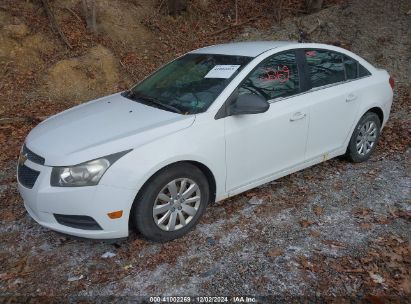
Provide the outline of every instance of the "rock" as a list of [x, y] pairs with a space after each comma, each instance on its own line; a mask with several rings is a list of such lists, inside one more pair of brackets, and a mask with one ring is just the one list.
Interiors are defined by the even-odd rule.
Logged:
[[263, 204], [263, 200], [258, 198], [255, 196], [254, 196], [247, 202], [251, 205], [259, 205]]
[[82, 275], [78, 276], [73, 276], [68, 278], [68, 282], [72, 282], [80, 280], [84, 278], [84, 276]]
[[376, 283], [380, 284], [384, 282], [386, 280], [380, 275], [375, 273], [369, 272], [369, 274], [372, 280]]
[[205, 272], [200, 274], [200, 277], [204, 277], [203, 278], [211, 276], [217, 273], [219, 269], [219, 266], [216, 266], [211, 268]]
[[59, 61], [49, 69], [45, 80], [45, 84], [43, 90], [45, 95], [57, 101], [84, 101], [107, 95], [116, 91], [119, 78], [116, 60], [112, 53], [105, 47], [100, 45], [91, 49], [87, 54], [83, 56]]
[[209, 237], [207, 237], [207, 239], [206, 239], [208, 244], [212, 246], [213, 246], [217, 243], [216, 242], [213, 238]]
[[29, 33], [29, 28], [24, 24], [11, 24], [3, 27], [3, 31], [10, 37], [15, 38], [22, 38], [28, 35]]
[[105, 252], [102, 256], [101, 254], [101, 258], [105, 259], [115, 257], [116, 255], [115, 253], [111, 252], [107, 251], [109, 252]]

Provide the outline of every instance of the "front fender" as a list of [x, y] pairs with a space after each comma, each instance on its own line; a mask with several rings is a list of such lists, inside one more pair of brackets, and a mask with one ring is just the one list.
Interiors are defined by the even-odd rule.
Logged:
[[137, 193], [149, 178], [164, 167], [177, 162], [186, 161], [191, 161], [198, 162], [209, 168], [215, 178], [216, 184], [216, 199], [223, 197], [225, 192], [225, 151], [224, 128], [224, 120], [210, 120], [202, 118], [198, 115], [199, 117], [193, 125], [188, 128], [179, 131], [135, 149], [121, 158], [109, 168], [99, 183], [105, 185], [129, 189], [133, 189]]

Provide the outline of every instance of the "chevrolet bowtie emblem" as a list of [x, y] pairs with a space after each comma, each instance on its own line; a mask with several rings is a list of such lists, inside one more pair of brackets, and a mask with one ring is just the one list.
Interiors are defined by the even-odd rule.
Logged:
[[23, 154], [22, 152], [19, 157], [18, 162], [19, 165], [23, 165], [27, 159], [28, 157], [27, 158], [27, 153]]

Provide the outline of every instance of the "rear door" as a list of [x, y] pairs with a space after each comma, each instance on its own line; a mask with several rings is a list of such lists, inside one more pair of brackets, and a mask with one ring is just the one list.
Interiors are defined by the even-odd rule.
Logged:
[[310, 105], [310, 122], [306, 154], [306, 159], [310, 160], [322, 155], [324, 159], [327, 158], [327, 154], [342, 148], [347, 137], [350, 136], [350, 131], [355, 121], [359, 107], [359, 96], [358, 87], [355, 81], [351, 81], [358, 77], [359, 70], [357, 62], [347, 56], [337, 52], [323, 49], [310, 49], [305, 51], [306, 64], [305, 69], [311, 89], [307, 94], [307, 101]]

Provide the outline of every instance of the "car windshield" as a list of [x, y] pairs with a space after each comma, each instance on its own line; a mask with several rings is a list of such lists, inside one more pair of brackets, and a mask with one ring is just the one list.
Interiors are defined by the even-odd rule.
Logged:
[[125, 97], [153, 106], [167, 110], [183, 114], [192, 114], [204, 112], [214, 101], [221, 92], [242, 68], [251, 61], [252, 57], [212, 54], [188, 54], [171, 62], [163, 67], [128, 91], [124, 93]]

